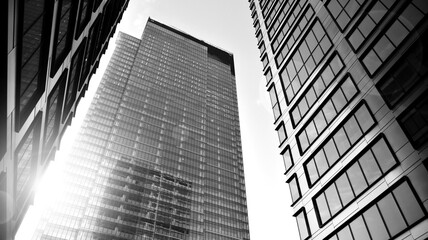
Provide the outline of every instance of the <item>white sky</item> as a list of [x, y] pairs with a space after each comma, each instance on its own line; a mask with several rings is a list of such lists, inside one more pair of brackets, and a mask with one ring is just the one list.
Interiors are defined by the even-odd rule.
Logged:
[[70, 146], [75, 134], [78, 130], [91, 100], [114, 48], [114, 44], [117, 33], [121, 31], [130, 35], [140, 38], [148, 17], [183, 31], [197, 38], [221, 48], [234, 54], [241, 131], [247, 195], [247, 201], [250, 229], [250, 236], [252, 240], [299, 239], [296, 222], [292, 214], [291, 203], [288, 186], [285, 182], [284, 167], [281, 159], [278, 138], [274, 130], [273, 115], [260, 60], [249, 8], [248, 1], [244, 0], [131, 0], [106, 53], [103, 57], [97, 74], [93, 76], [88, 92], [85, 97], [80, 103], [76, 117], [64, 136], [61, 149], [57, 154], [55, 162], [49, 167], [36, 195], [35, 206], [31, 207], [16, 237], [17, 240], [25, 240], [30, 239], [34, 226], [47, 200], [56, 193], [47, 193], [46, 189], [53, 189], [52, 183], [59, 183], [57, 169]]

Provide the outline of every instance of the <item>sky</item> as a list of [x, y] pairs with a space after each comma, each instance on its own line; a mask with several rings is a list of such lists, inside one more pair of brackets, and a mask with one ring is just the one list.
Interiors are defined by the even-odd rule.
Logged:
[[88, 92], [78, 106], [77, 113], [72, 125], [68, 128], [64, 136], [60, 150], [56, 155], [56, 159], [50, 165], [40, 183], [37, 183], [37, 189], [35, 203], [29, 210], [16, 236], [16, 240], [24, 240], [29, 239], [34, 228], [34, 224], [55, 192], [50, 191], [60, 184], [58, 172], [65, 157], [77, 132], [115, 46], [114, 43], [119, 30], [140, 39], [148, 17], [180, 30], [206, 42], [232, 53], [234, 57], [244, 164], [250, 232], [251, 240], [299, 239], [296, 221], [292, 215], [291, 200], [288, 186], [285, 182], [284, 167], [280, 154], [278, 138], [274, 129], [274, 119], [260, 60], [249, 8], [248, 1], [244, 0], [131, 0], [105, 55], [102, 58], [99, 68], [91, 80]]

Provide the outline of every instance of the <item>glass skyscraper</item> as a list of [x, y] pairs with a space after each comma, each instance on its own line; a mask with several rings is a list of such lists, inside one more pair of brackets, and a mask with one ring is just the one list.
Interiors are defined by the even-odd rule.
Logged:
[[289, 185], [293, 209], [301, 239], [357, 239], [428, 239], [427, 209], [428, 205], [428, 83], [427, 79], [428, 65], [428, 20], [428, 0], [248, 0], [266, 81], [266, 87], [271, 99], [275, 126], [279, 139], [279, 151], [283, 159], [285, 168], [285, 181]]
[[141, 39], [119, 32], [116, 48], [102, 79], [66, 164], [64, 176], [67, 187], [62, 195], [42, 218], [33, 237], [35, 239], [229, 239], [249, 240], [245, 187], [233, 59], [233, 55], [182, 32], [153, 20], [149, 18]]

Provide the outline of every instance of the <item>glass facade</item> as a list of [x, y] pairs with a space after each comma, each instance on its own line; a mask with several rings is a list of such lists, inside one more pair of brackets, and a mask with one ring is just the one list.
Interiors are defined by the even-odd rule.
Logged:
[[428, 2], [421, 0], [302, 0], [278, 1], [248, 0], [258, 48], [264, 50], [260, 58], [266, 78], [266, 88], [270, 94], [274, 119], [274, 126], [280, 141], [279, 152], [285, 167], [285, 182], [289, 185], [291, 204], [301, 239], [341, 239], [428, 239], [427, 203], [428, 199], [428, 181], [427, 158], [428, 140], [427, 55]]
[[[1, 7], [2, 11], [0, 23], [4, 33], [1, 38], [1, 56], [4, 63], [1, 70], [0, 105], [0, 239], [13, 239], [16, 234], [29, 206], [33, 203], [35, 186], [50, 161], [55, 156], [55, 152], [59, 145], [62, 134], [71, 122], [80, 98], [87, 89], [66, 86], [84, 86], [89, 83], [91, 74], [99, 67], [96, 63], [102, 55], [102, 51], [108, 44], [108, 38], [98, 38], [95, 46], [99, 47], [98, 52], [92, 50], [91, 62], [86, 60], [84, 43], [78, 56], [71, 61], [78, 48], [88, 37], [88, 29], [101, 17], [107, 13], [103, 8], [92, 12], [92, 1], [84, 0], [11, 0], [2, 2]], [[108, 21], [103, 26], [103, 30], [111, 37], [129, 0], [97, 0], [96, 5], [103, 7], [110, 4], [114, 10], [108, 12]], [[86, 75], [79, 74], [84, 62]], [[100, 35], [98, 31], [91, 33], [95, 38]], [[62, 116], [68, 119], [61, 123]], [[67, 110], [63, 107], [67, 100]]]
[[150, 19], [140, 40], [123, 33], [119, 34], [115, 50], [82, 126], [65, 169], [65, 181], [68, 186], [65, 193], [42, 219], [33, 239], [45, 239], [55, 237], [74, 239], [249, 239], [246, 199], [233, 59], [232, 55], [181, 32]]

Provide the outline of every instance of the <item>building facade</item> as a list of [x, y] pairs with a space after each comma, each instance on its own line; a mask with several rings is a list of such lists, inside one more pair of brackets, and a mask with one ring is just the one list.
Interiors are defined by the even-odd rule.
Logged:
[[428, 205], [428, 113], [427, 77], [428, 65], [428, 35], [427, 26], [428, 2], [419, 0], [249, 0], [249, 4], [267, 87], [271, 99], [275, 126], [279, 139], [279, 151], [284, 161], [286, 181], [290, 189], [292, 204], [301, 239], [428, 239], [427, 209]]
[[244, 178], [233, 55], [180, 31], [153, 20], [149, 18], [141, 39], [119, 32], [115, 50], [92, 102], [66, 164], [64, 176], [66, 189], [42, 218], [33, 239], [229, 239], [249, 239], [249, 235]]
[[1, 65], [0, 109], [0, 239], [12, 239], [33, 199], [34, 191], [34, 184], [56, 152], [62, 134], [73, 118], [77, 104], [86, 91], [91, 75], [96, 71], [100, 57], [104, 52], [127, 5], [128, 0], [99, 0], [95, 1], [81, 0], [36, 0], [32, 1], [16, 0], [7, 0], [1, 2], [1, 28], [3, 33], [1, 39], [1, 56], [5, 64]]

